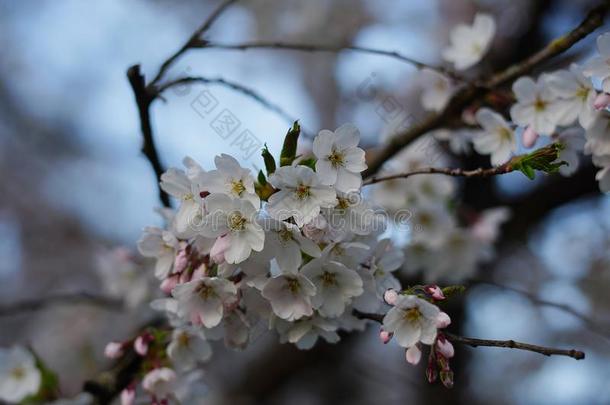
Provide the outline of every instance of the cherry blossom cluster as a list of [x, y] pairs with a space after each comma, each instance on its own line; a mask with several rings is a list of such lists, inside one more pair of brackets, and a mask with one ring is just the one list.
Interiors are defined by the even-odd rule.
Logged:
[[[266, 169], [256, 176], [232, 157], [225, 154], [215, 157], [215, 170], [206, 171], [190, 157], [184, 160], [184, 169], [170, 168], [161, 178], [161, 188], [180, 201], [174, 213], [165, 212], [167, 228], [147, 227], [137, 246], [144, 256], [156, 259], [155, 274], [166, 297], [152, 301], [153, 308], [166, 314], [173, 329], [170, 335], [146, 332], [132, 341], [110, 343], [106, 355], [116, 358], [132, 345], [138, 354], [145, 357], [150, 366], [140, 386], [158, 402], [170, 400], [178, 373], [188, 373], [212, 355], [210, 341], [222, 339], [228, 347], [243, 348], [265, 329], [276, 330], [281, 342], [290, 342], [302, 349], [311, 348], [319, 338], [332, 343], [339, 341], [339, 331], [363, 330], [366, 321], [358, 314], [384, 314], [389, 306], [383, 299], [386, 291], [401, 291], [400, 281], [392, 274], [403, 265], [404, 254], [384, 234], [387, 230], [385, 219], [363, 196], [361, 172], [366, 169], [364, 151], [358, 147], [360, 136], [356, 127], [347, 123], [334, 131], [323, 130], [314, 138], [311, 155], [296, 156], [296, 144], [300, 130], [296, 122], [287, 135], [279, 162], [265, 149], [263, 153]], [[436, 341], [436, 327], [432, 332], [428, 326], [422, 338], [396, 339], [406, 349], [420, 343], [431, 345]], [[135, 383], [124, 392], [125, 401], [135, 396]], [[413, 316], [412, 323], [418, 324], [425, 319]], [[165, 353], [167, 358], [159, 358], [159, 353]]]

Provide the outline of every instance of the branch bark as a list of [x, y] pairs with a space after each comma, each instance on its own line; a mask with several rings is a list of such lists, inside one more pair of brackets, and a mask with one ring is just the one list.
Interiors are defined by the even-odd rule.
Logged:
[[119, 311], [123, 308], [123, 304], [122, 300], [93, 294], [85, 292], [80, 292], [76, 293], [70, 293], [50, 295], [45, 297], [30, 299], [18, 302], [7, 304], [0, 304], [0, 317], [16, 315], [21, 313], [34, 311], [46, 308], [51, 305], [70, 305], [79, 304], [95, 306], [115, 311]]
[[237, 44], [226, 44], [211, 42], [204, 43], [201, 47], [218, 49], [233, 50], [265, 49], [288, 50], [306, 52], [326, 52], [337, 53], [345, 51], [350, 51], [358, 53], [385, 56], [407, 63], [419, 69], [426, 68], [437, 71], [457, 81], [466, 82], [466, 79], [451, 69], [424, 63], [394, 51], [390, 51], [367, 47], [350, 45], [346, 46], [334, 45], [313, 44], [287, 43], [272, 41], [259, 41]]
[[519, 342], [512, 340], [498, 340], [482, 339], [459, 336], [448, 332], [443, 331], [443, 333], [450, 341], [474, 347], [494, 347], [507, 348], [528, 351], [539, 353], [546, 356], [557, 355], [570, 357], [580, 361], [585, 358], [585, 353], [574, 349], [559, 349]]

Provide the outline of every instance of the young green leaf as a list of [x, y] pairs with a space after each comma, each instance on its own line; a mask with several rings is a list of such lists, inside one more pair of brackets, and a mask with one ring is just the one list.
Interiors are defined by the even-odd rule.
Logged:
[[289, 129], [284, 141], [280, 157], [280, 166], [285, 166], [289, 165], [293, 162], [296, 157], [297, 144], [301, 129], [298, 121], [295, 121], [292, 127]]

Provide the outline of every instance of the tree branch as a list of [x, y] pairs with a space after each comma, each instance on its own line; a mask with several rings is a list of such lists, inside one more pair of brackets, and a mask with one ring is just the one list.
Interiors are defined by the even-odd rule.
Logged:
[[387, 145], [376, 154], [368, 164], [368, 168], [363, 174], [364, 178], [376, 173], [386, 161], [390, 159], [404, 147], [417, 138], [435, 129], [440, 128], [452, 119], [460, 116], [461, 112], [474, 101], [495, 89], [530, 71], [555, 56], [564, 52], [590, 33], [602, 25], [604, 17], [610, 6], [610, 1], [604, 0], [601, 4], [590, 11], [580, 25], [565, 35], [550, 42], [545, 48], [517, 63], [484, 79], [463, 87], [451, 98], [444, 109], [440, 112], [429, 116], [408, 129], [390, 139]]
[[109, 297], [100, 296], [85, 292], [78, 292], [76, 293], [70, 293], [50, 295], [45, 297], [30, 299], [18, 302], [7, 304], [0, 304], [0, 317], [16, 315], [21, 313], [34, 311], [47, 308], [52, 305], [68, 305], [79, 304], [95, 306], [114, 311], [119, 311], [124, 308], [122, 300]]
[[143, 141], [141, 151], [149, 161], [155, 173], [158, 187], [160, 202], [166, 207], [172, 207], [168, 195], [160, 186], [161, 176], [165, 170], [161, 163], [154, 139], [150, 116], [150, 106], [154, 98], [146, 88], [144, 76], [140, 72], [140, 65], [134, 65], [128, 69], [127, 76], [132, 88], [137, 106], [140, 121], [140, 125]]
[[161, 66], [157, 74], [150, 83], [150, 87], [154, 87], [162, 79], [164, 75], [171, 66], [177, 60], [190, 49], [200, 47], [202, 42], [201, 37], [204, 33], [208, 31], [214, 23], [222, 14], [230, 6], [239, 0], [226, 0], [217, 7], [203, 23], [180, 48], [165, 61]]
[[419, 69], [426, 68], [434, 70], [439, 72], [458, 81], [466, 81], [463, 77], [454, 71], [444, 67], [427, 64], [406, 56], [395, 51], [382, 50], [368, 47], [350, 45], [344, 46], [337, 45], [307, 44], [257, 41], [238, 44], [226, 44], [211, 42], [206, 42], [201, 46], [204, 48], [210, 48], [230, 50], [266, 49], [289, 50], [307, 52], [326, 52], [337, 53], [345, 51], [350, 51], [358, 53], [377, 55], [389, 57], [409, 64]]
[[291, 124], [297, 120], [278, 105], [271, 102], [254, 90], [243, 85], [221, 78], [189, 77], [181, 77], [183, 78], [176, 79], [159, 86], [156, 90], [156, 95], [159, 95], [170, 88], [184, 84], [196, 83], [217, 85], [221, 85], [243, 94], [251, 98], [266, 108], [274, 112]]
[[491, 168], [480, 168], [472, 170], [466, 170], [458, 168], [435, 168], [433, 167], [425, 168], [413, 171], [383, 176], [374, 176], [370, 177], [363, 182], [363, 186], [375, 184], [380, 182], [398, 179], [405, 179], [414, 175], [429, 174], [439, 174], [456, 177], [487, 177], [510, 173], [514, 171], [514, 169], [509, 163]]
[[496, 340], [472, 338], [455, 335], [451, 333], [443, 331], [443, 333], [450, 341], [474, 347], [495, 347], [515, 349], [534, 352], [542, 354], [546, 356], [557, 355], [565, 356], [580, 360], [585, 358], [585, 353], [581, 351], [570, 349], [571, 350], [553, 348], [525, 343], [512, 340]]
[[[487, 347], [499, 347], [515, 349], [536, 352], [547, 356], [556, 355], [561, 355], [570, 357], [579, 360], [586, 358], [584, 352], [571, 349], [572, 350], [559, 349], [518, 342], [513, 340], [499, 340], [481, 339], [465, 337], [453, 334], [443, 330], [442, 332], [447, 338], [453, 342], [468, 345], [474, 347], [484, 346]], [[368, 319], [379, 323], [383, 322], [384, 315], [365, 313], [354, 310], [354, 316], [361, 319]]]

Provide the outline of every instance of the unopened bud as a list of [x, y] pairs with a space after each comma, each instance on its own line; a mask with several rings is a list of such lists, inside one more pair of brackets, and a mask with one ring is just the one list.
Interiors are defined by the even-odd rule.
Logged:
[[610, 104], [610, 94], [606, 93], [600, 93], [594, 100], [593, 105], [595, 109], [599, 111], [600, 110], [606, 109]]
[[381, 343], [387, 344], [392, 338], [394, 333], [386, 331], [382, 329], [379, 334], [380, 340], [383, 342]]
[[452, 358], [455, 354], [453, 345], [450, 341], [446, 339], [443, 335], [439, 335], [436, 342], [436, 347], [438, 352], [442, 354], [442, 356], [448, 359]]
[[412, 346], [406, 350], [406, 358], [407, 362], [413, 365], [417, 365], [419, 363], [422, 354], [421, 351], [417, 345], [413, 345], [415, 346]]
[[437, 328], [441, 329], [445, 328], [451, 324], [451, 320], [449, 316], [449, 315], [444, 312], [440, 312], [437, 317], [436, 320], [436, 324]]
[[438, 301], [445, 300], [446, 298], [443, 293], [442, 289], [437, 285], [428, 285], [424, 287], [425, 292], [430, 295], [433, 299]]
[[522, 135], [523, 143], [524, 147], [529, 148], [531, 148], [536, 142], [539, 136], [539, 135], [531, 126], [527, 126], [524, 131]]
[[109, 342], [106, 346], [104, 350], [104, 355], [109, 358], [114, 359], [120, 358], [124, 353], [124, 346], [122, 343], [116, 342]]
[[384, 300], [387, 304], [391, 305], [395, 305], [399, 295], [398, 294], [394, 289], [389, 289], [385, 291], [384, 296]]

